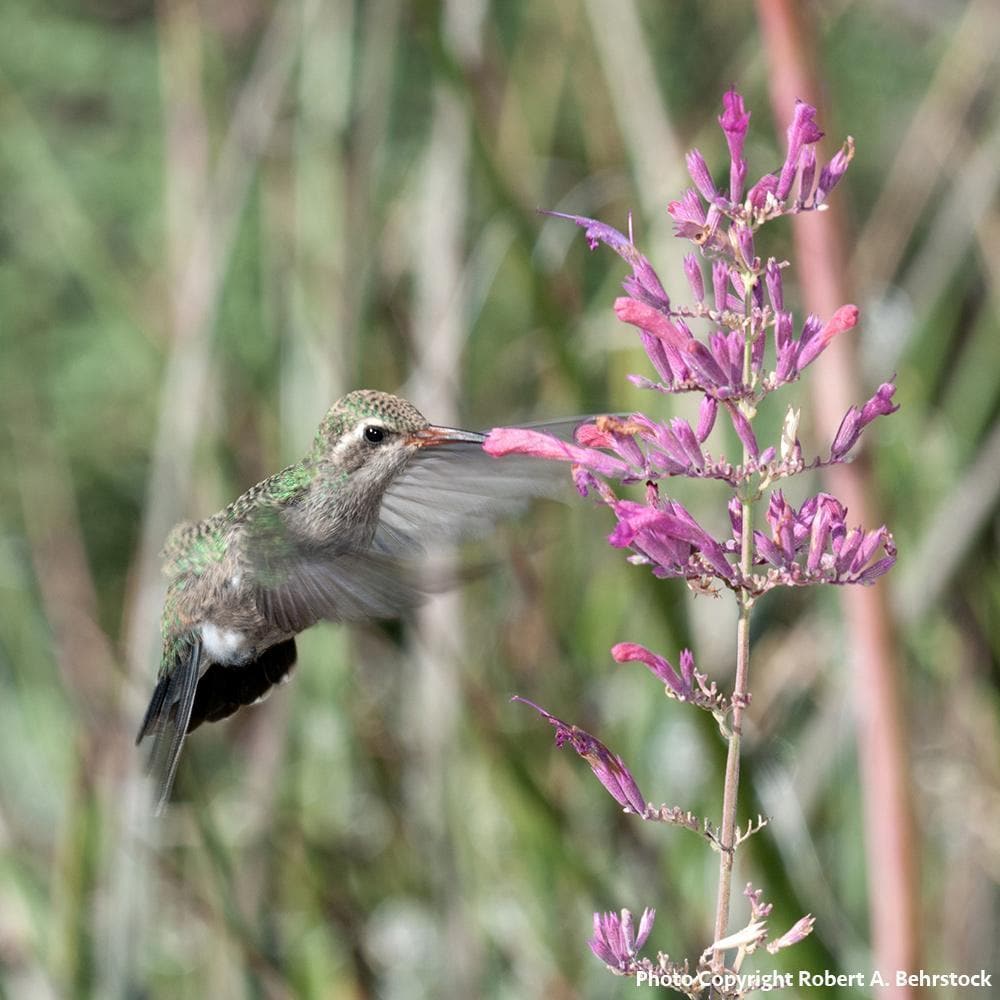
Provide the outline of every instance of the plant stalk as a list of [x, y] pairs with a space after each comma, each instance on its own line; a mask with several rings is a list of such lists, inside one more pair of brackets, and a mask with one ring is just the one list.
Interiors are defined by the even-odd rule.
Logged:
[[[739, 616], [737, 628], [736, 671], [734, 684], [724, 788], [720, 835], [721, 853], [713, 941], [724, 939], [727, 931], [735, 854], [736, 816], [738, 799], [743, 707], [746, 703], [749, 691], [750, 643], [750, 621], [753, 599], [745, 589], [739, 591]], [[748, 579], [752, 570], [753, 495], [741, 490], [741, 529], [740, 568], [743, 579]], [[745, 386], [751, 384], [753, 328], [748, 316], [743, 359], [743, 378]], [[725, 952], [718, 948], [713, 954], [712, 971], [720, 972], [725, 965]], [[744, 444], [743, 463], [745, 468], [751, 456]], [[752, 407], [742, 403], [747, 418], [753, 418]], [[749, 310], [751, 297], [748, 291], [746, 296]]]

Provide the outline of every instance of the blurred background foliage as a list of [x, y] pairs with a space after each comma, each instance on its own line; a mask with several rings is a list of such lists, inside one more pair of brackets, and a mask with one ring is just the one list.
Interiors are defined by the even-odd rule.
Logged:
[[[725, 681], [733, 655], [730, 607], [651, 579], [605, 545], [605, 513], [584, 503], [541, 509], [486, 547], [499, 568], [400, 628], [314, 629], [302, 639], [296, 678], [266, 703], [190, 740], [169, 815], [150, 819], [132, 738], [156, 668], [159, 545], [176, 519], [206, 515], [304, 451], [325, 408], [345, 389], [368, 385], [408, 394], [435, 420], [481, 427], [605, 409], [671, 414], [681, 403], [639, 393], [623, 375], [648, 370], [634, 338], [609, 311], [624, 267], [609, 251], [589, 253], [578, 229], [534, 214], [538, 206], [583, 212], [633, 230], [672, 293], [685, 296], [664, 206], [685, 186], [683, 151], [697, 143], [718, 173], [728, 161], [715, 120], [724, 89], [737, 82], [754, 114], [748, 155], [754, 177], [780, 163], [752, 6], [715, 3], [342, 0], [6, 0], [0, 18], [0, 626], [0, 997], [604, 997], [630, 994], [586, 950], [592, 910], [657, 906], [652, 948], [694, 958], [709, 941], [717, 859], [694, 835], [630, 821], [533, 714], [506, 701], [515, 690], [598, 734], [627, 759], [648, 796], [718, 819], [723, 750], [713, 726], [665, 698], [645, 672], [611, 664], [608, 647], [627, 638], [671, 654], [691, 643], [704, 670]], [[1000, 13], [989, 0], [813, 4], [832, 145], [851, 132], [860, 152], [838, 194], [850, 214], [865, 387], [898, 372], [900, 412], [873, 433], [868, 455], [901, 555], [889, 586], [902, 642], [919, 822], [926, 968], [995, 972], [1000, 915], [997, 502], [1000, 479], [998, 288], [1000, 251]], [[794, 594], [761, 605], [741, 813], [775, 818], [742, 855], [736, 885], [751, 879], [774, 899], [776, 931], [811, 910], [818, 931], [777, 968], [868, 969], [867, 907], [852, 716], [864, 699], [845, 660], [836, 593]], [[681, 494], [707, 522], [720, 496], [708, 485]], [[799, 395], [824, 391], [822, 360]], [[764, 251], [790, 252], [782, 224]]]

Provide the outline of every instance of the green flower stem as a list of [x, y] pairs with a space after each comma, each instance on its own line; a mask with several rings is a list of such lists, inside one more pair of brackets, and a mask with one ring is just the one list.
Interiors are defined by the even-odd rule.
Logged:
[[[753, 598], [743, 589], [739, 594], [739, 616], [737, 630], [736, 669], [724, 786], [720, 840], [721, 845], [719, 879], [713, 940], [718, 941], [725, 937], [728, 924], [735, 850], [736, 816], [739, 784], [742, 717], [749, 690], [750, 643], [750, 621]], [[741, 490], [741, 535], [740, 568], [744, 578], [748, 578], [752, 569], [752, 540], [754, 495]], [[743, 361], [744, 384], [750, 384], [752, 372], [752, 330], [748, 318]], [[719, 948], [713, 955], [713, 969], [718, 972], [724, 967], [725, 953]], [[749, 421], [754, 418], [753, 408], [748, 404], [741, 404]], [[750, 455], [745, 444], [742, 452], [744, 465], [749, 461]], [[746, 296], [749, 310], [751, 298], [749, 291]]]

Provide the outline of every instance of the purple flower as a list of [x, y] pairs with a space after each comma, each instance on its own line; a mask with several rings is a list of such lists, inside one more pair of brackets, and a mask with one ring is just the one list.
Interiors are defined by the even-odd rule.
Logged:
[[753, 270], [758, 264], [755, 257], [753, 233], [750, 227], [745, 225], [737, 225], [734, 230], [743, 266], [749, 270]]
[[834, 337], [841, 333], [851, 329], [856, 325], [859, 314], [857, 306], [850, 304], [839, 307], [833, 315], [815, 336], [811, 337], [808, 341], [801, 343], [797, 364], [797, 370], [801, 371], [825, 350]]
[[643, 560], [652, 564], [654, 574], [661, 577], [681, 577], [695, 580], [711, 574], [731, 583], [735, 577], [733, 566], [727, 559], [723, 547], [702, 528], [682, 505], [672, 500], [664, 501], [663, 508], [621, 499], [610, 504], [619, 522], [608, 540], [616, 548], [630, 548]]
[[680, 200], [669, 202], [667, 210], [675, 222], [674, 232], [676, 236], [691, 240], [701, 246], [706, 243], [713, 230], [709, 225], [709, 221], [697, 192], [693, 189], [686, 189]]
[[818, 142], [824, 134], [818, 127], [815, 121], [816, 108], [802, 101], [797, 101], [792, 121], [787, 129], [788, 151], [780, 175], [775, 195], [779, 201], [784, 201], [790, 190], [800, 163], [800, 156], [803, 146]]
[[632, 267], [632, 276], [623, 283], [630, 295], [658, 309], [669, 310], [670, 306], [669, 298], [658, 277], [647, 258], [639, 252], [629, 238], [613, 227], [592, 218], [544, 210], [542, 214], [569, 220], [584, 228], [591, 250], [601, 242], [610, 247]]
[[812, 190], [815, 177], [816, 153], [813, 146], [807, 146], [802, 149], [800, 160], [799, 202], [803, 205], [807, 203]]
[[712, 205], [719, 196], [706, 161], [698, 149], [693, 149], [688, 152], [686, 159], [687, 167], [690, 175], [702, 197]]
[[690, 650], [682, 650], [679, 673], [668, 660], [650, 651], [641, 645], [633, 643], [618, 643], [611, 650], [613, 658], [618, 662], [641, 662], [677, 696], [682, 699], [689, 698], [693, 694], [694, 671], [694, 658]]
[[879, 416], [888, 415], [899, 409], [899, 405], [892, 405], [892, 397], [896, 388], [893, 381], [881, 384], [877, 391], [860, 410], [853, 405], [845, 415], [838, 430], [831, 448], [830, 457], [832, 461], [842, 460], [856, 444], [866, 426]]
[[735, 430], [738, 436], [752, 459], [757, 459], [759, 455], [759, 446], [749, 421], [734, 404], [727, 404], [726, 408], [729, 414]]
[[633, 420], [623, 420], [611, 415], [596, 417], [594, 424], [584, 424], [577, 429], [576, 436], [579, 443], [590, 448], [603, 448], [614, 451], [626, 462], [640, 471], [644, 470], [647, 463], [645, 455], [636, 441], [636, 436], [643, 432], [643, 424]]
[[762, 212], [769, 208], [769, 200], [776, 202], [776, 191], [778, 184], [778, 177], [772, 174], [767, 174], [762, 177], [751, 189], [748, 195], [748, 199], [753, 209], [758, 212]]
[[715, 398], [705, 395], [699, 405], [699, 419], [695, 435], [697, 441], [702, 443], [706, 441], [713, 428], [718, 408], [718, 402]]
[[724, 132], [729, 150], [731, 163], [730, 172], [730, 202], [735, 206], [741, 201], [747, 168], [746, 162], [742, 155], [744, 143], [749, 126], [750, 114], [745, 109], [742, 97], [736, 89], [732, 89], [723, 96], [723, 112], [718, 121]]
[[691, 288], [695, 301], [702, 302], [704, 298], [704, 281], [700, 263], [696, 254], [692, 253], [684, 256], [683, 265], [686, 277]]
[[638, 932], [635, 931], [633, 917], [629, 910], [623, 909], [620, 915], [614, 912], [594, 913], [594, 933], [588, 944], [595, 956], [617, 973], [627, 973], [649, 935], [655, 918], [655, 909], [645, 908], [641, 917]]
[[784, 307], [783, 300], [783, 287], [780, 264], [773, 257], [768, 259], [765, 270], [765, 281], [772, 309], [776, 314], [781, 313]]
[[633, 777], [620, 757], [589, 733], [554, 716], [533, 702], [515, 695], [511, 700], [527, 704], [538, 712], [556, 728], [556, 747], [569, 743], [580, 757], [586, 760], [596, 777], [617, 802], [627, 810], [642, 815], [646, 812], [647, 804]]
[[712, 266], [712, 274], [715, 309], [720, 313], [724, 312], [728, 307], [729, 266], [724, 260], [716, 260]]
[[774, 374], [775, 385], [794, 380], [810, 364], [817, 359], [836, 336], [853, 328], [859, 319], [859, 309], [850, 303], [840, 307], [824, 325], [817, 316], [811, 314], [806, 318], [798, 340], [794, 340], [791, 335], [792, 321], [791, 313], [777, 312], [775, 322], [776, 366]]
[[[763, 590], [779, 585], [802, 586], [816, 583], [849, 584], [871, 584], [891, 568], [895, 561], [896, 551], [892, 536], [884, 526], [868, 533], [859, 527], [848, 530], [846, 523], [847, 511], [837, 499], [824, 492], [806, 500], [797, 513], [788, 503], [779, 489], [771, 495], [766, 518], [772, 534], [754, 531], [757, 561], [769, 564], [776, 571]], [[874, 559], [881, 548], [881, 558]]]
[[849, 137], [841, 149], [822, 170], [813, 201], [814, 206], [819, 206], [825, 201], [830, 192], [843, 177], [854, 155], [854, 144], [853, 139]]
[[752, 883], [748, 882], [744, 889], [743, 894], [747, 899], [750, 905], [751, 911], [751, 915], [754, 920], [764, 920], [768, 918], [773, 909], [773, 904], [764, 902], [762, 889], [754, 889]]

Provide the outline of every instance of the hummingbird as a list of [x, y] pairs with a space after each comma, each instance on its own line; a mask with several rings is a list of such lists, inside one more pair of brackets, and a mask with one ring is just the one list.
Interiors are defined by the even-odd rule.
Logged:
[[202, 521], [180, 523], [169, 534], [162, 554], [168, 583], [161, 621], [162, 655], [155, 687], [135, 742], [151, 739], [148, 764], [158, 783], [156, 810], [160, 813], [168, 800], [186, 735], [203, 723], [220, 720], [263, 698], [272, 686], [287, 679], [296, 661], [295, 635], [320, 621], [355, 622], [394, 618], [419, 605], [426, 595], [416, 559], [427, 547], [486, 532], [497, 519], [518, 512], [532, 496], [554, 496], [565, 473], [554, 463], [526, 456], [489, 457], [481, 448], [486, 434], [431, 424], [410, 402], [382, 391], [356, 390], [337, 401], [324, 416], [307, 456], [250, 488], [225, 509]]

